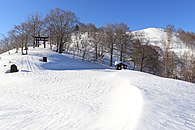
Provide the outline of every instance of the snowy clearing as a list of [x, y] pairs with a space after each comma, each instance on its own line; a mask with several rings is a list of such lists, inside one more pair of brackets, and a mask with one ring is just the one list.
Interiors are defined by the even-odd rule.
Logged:
[[[71, 55], [65, 54], [61, 55], [48, 49], [38, 48], [34, 49], [30, 48], [29, 55], [15, 54], [13, 50], [9, 56], [7, 53], [1, 54], [0, 67], [0, 129], [3, 130], [174, 130], [195, 130], [195, 85], [190, 83], [171, 79], [167, 79], [139, 72], [127, 70], [117, 71], [95, 63], [83, 62], [77, 59], [72, 59]], [[19, 72], [15, 73], [6, 73], [12, 63], [18, 66]], [[41, 62], [43, 55], [48, 57], [48, 63]]]

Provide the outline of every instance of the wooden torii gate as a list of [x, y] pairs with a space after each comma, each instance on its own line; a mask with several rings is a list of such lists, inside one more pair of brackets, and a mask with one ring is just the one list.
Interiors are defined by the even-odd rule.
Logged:
[[33, 36], [34, 40], [33, 48], [34, 47], [39, 47], [39, 41], [43, 41], [44, 47], [45, 49], [46, 47], [46, 40], [47, 42], [49, 37], [47, 36]]

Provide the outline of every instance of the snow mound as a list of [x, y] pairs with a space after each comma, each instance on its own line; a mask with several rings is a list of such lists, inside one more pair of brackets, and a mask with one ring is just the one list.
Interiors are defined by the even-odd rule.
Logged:
[[[141, 91], [136, 87], [131, 85], [126, 79], [122, 79], [117, 77], [119, 75], [115, 74], [114, 74], [107, 76], [103, 78], [112, 83], [113, 88], [112, 90], [108, 95], [108, 100], [106, 101], [105, 110], [96, 121], [92, 121], [96, 123], [92, 123], [88, 129], [93, 130], [101, 130], [99, 129], [111, 130], [115, 129], [116, 130], [132, 130], [136, 128], [138, 122], [137, 122], [140, 117], [141, 112], [144, 102], [143, 100]], [[119, 79], [120, 83], [117, 81]]]

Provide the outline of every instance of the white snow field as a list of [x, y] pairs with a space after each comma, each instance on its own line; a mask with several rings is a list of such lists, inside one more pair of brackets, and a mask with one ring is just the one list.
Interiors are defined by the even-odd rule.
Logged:
[[[0, 130], [195, 130], [195, 85], [191, 83], [170, 79], [162, 78], [152, 75], [144, 73], [128, 70], [117, 71], [98, 64], [87, 62], [83, 62], [77, 59], [72, 59], [70, 55], [66, 54], [59, 54], [48, 49], [38, 48], [34, 49], [30, 47], [28, 55], [15, 54], [14, 51], [10, 51], [10, 55], [7, 53], [0, 55]], [[8, 73], [11, 64], [16, 64], [20, 72], [14, 73]], [[41, 61], [43, 56], [47, 56], [48, 60], [47, 64]]]

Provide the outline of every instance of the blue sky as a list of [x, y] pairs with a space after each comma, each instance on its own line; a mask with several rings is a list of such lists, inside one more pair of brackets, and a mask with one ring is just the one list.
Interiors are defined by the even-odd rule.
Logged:
[[191, 31], [195, 32], [195, 0], [1, 0], [0, 5], [0, 33], [6, 34], [10, 29], [17, 25], [26, 20], [27, 16], [32, 14], [38, 12], [43, 16], [48, 13], [51, 9], [55, 9], [57, 7], [66, 10], [73, 11], [79, 18], [81, 22], [86, 23], [94, 23], [97, 27], [102, 26], [108, 23], [118, 23], [123, 22], [129, 25], [131, 30], [136, 30], [151, 27], [159, 27], [164, 28], [168, 24], [173, 24], [176, 28], [181, 27], [187, 31]]

